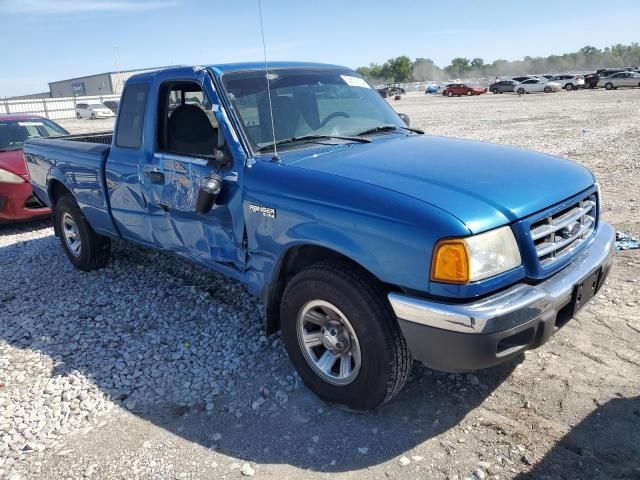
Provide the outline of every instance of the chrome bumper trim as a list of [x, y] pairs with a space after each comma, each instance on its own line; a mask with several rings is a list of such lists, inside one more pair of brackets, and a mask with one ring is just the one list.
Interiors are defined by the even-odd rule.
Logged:
[[467, 304], [452, 304], [391, 293], [387, 296], [396, 315], [399, 319], [446, 330], [474, 334], [492, 333], [515, 327], [536, 318], [551, 309], [560, 309], [570, 301], [574, 286], [599, 267], [612, 264], [615, 239], [615, 231], [610, 225], [601, 222], [593, 239], [583, 252], [562, 270], [537, 285], [518, 284], [491, 296]]

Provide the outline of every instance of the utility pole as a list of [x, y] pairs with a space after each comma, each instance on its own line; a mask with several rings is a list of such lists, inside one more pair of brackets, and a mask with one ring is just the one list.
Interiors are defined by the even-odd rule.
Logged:
[[[120, 82], [120, 71], [118, 61], [118, 47], [119, 46], [115, 45], [113, 46], [114, 54], [115, 64], [117, 75], [117, 83]], [[118, 86], [116, 83], [116, 90], [118, 90]]]

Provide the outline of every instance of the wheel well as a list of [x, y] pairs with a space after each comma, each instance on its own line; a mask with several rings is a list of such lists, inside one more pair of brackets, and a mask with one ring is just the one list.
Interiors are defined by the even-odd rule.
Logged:
[[305, 268], [322, 261], [333, 260], [350, 264], [355, 268], [362, 270], [367, 274], [373, 276], [371, 273], [359, 264], [348, 257], [328, 248], [311, 245], [302, 245], [293, 247], [286, 252], [280, 263], [273, 280], [268, 290], [265, 301], [266, 312], [266, 325], [267, 335], [277, 332], [280, 328], [280, 302], [286, 286], [289, 280], [296, 274]]
[[51, 180], [49, 188], [50, 194], [50, 199], [53, 207], [61, 197], [67, 193], [71, 193], [67, 187], [61, 182], [57, 180]]

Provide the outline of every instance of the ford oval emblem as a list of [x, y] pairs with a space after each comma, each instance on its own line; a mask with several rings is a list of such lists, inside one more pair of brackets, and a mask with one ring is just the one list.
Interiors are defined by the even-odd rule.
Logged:
[[558, 231], [559, 236], [566, 239], [570, 238], [576, 235], [577, 235], [580, 230], [580, 223], [576, 221], [564, 227]]

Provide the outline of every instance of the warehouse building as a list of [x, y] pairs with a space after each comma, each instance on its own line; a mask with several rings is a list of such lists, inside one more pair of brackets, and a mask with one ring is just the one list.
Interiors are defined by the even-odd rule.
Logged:
[[133, 75], [161, 69], [167, 67], [158, 67], [154, 68], [142, 69], [114, 72], [110, 72], [52, 82], [49, 83], [50, 94], [51, 98], [82, 96], [96, 96], [103, 95], [120, 94], [127, 79]]

